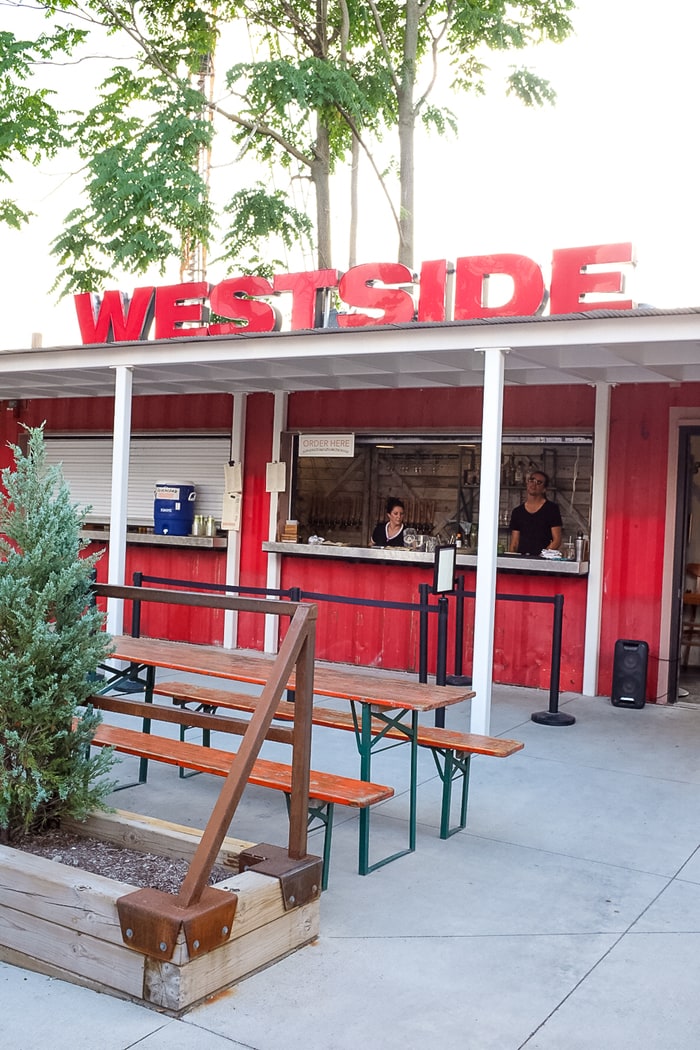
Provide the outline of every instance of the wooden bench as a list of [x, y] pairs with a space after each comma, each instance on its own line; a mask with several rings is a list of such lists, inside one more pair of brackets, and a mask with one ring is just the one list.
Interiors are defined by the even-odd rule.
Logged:
[[[443, 785], [441, 811], [440, 837], [446, 839], [466, 826], [470, 764], [473, 755], [484, 755], [501, 758], [509, 756], [523, 749], [523, 743], [515, 740], [453, 731], [448, 729], [421, 725], [418, 731], [417, 742], [419, 746], [430, 750]], [[183, 706], [189, 703], [196, 704], [201, 710], [214, 711], [219, 708], [249, 712], [255, 711], [258, 703], [257, 697], [228, 690], [175, 681], [157, 683], [153, 693], [170, 697], [174, 703]], [[354, 711], [344, 711], [313, 705], [313, 725], [359, 733], [359, 725]], [[459, 822], [453, 827], [450, 823], [453, 783], [461, 779]], [[385, 738], [407, 740], [406, 734], [396, 727], [388, 728], [375, 719], [373, 728]], [[283, 701], [278, 704], [275, 716], [279, 721], [294, 721], [294, 704]], [[352, 700], [356, 692], [357, 676], [352, 675], [353, 690], [348, 692], [345, 699]], [[340, 689], [342, 682], [338, 676], [343, 672], [334, 671], [334, 687]], [[342, 698], [342, 692], [333, 692], [334, 697]], [[374, 686], [381, 689], [381, 681]]]
[[[112, 747], [117, 751], [137, 756], [143, 761], [153, 760], [188, 769], [224, 777], [228, 775], [235, 752], [152, 734], [149, 727], [152, 720], [199, 725], [207, 734], [214, 730], [241, 735], [245, 733], [247, 722], [213, 714], [203, 715], [188, 711], [174, 711], [156, 704], [105, 696], [92, 696], [89, 701], [94, 707], [141, 718], [148, 731], [140, 731], [103, 723], [98, 726], [92, 742], [95, 746]], [[310, 828], [324, 826], [322, 888], [327, 889], [330, 862], [334, 808], [336, 804], [362, 809], [392, 797], [395, 789], [388, 786], [311, 770], [308, 807]], [[287, 802], [292, 788], [292, 766], [281, 762], [257, 758], [247, 782], [284, 792]], [[289, 728], [271, 727], [267, 738], [284, 742], [292, 742]]]

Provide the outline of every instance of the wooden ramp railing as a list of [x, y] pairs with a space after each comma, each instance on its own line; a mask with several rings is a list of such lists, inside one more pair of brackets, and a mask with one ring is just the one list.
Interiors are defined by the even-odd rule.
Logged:
[[[321, 859], [307, 854], [307, 824], [311, 743], [315, 638], [317, 611], [316, 605], [280, 601], [98, 584], [94, 588], [97, 597], [166, 603], [287, 617], [290, 621], [271, 672], [218, 797], [177, 896], [152, 889], [138, 890], [121, 898], [117, 904], [125, 943], [142, 953], [157, 958], [169, 958], [182, 931], [191, 957], [204, 954], [223, 943], [230, 935], [236, 904], [236, 895], [206, 886], [209, 876], [290, 676], [295, 678], [295, 715], [292, 737], [292, 784], [289, 808], [289, 839], [286, 851], [266, 843], [253, 848], [250, 865], [278, 877], [283, 882], [283, 899], [297, 908], [321, 892]], [[236, 661], [234, 650], [230, 655], [232, 666]]]

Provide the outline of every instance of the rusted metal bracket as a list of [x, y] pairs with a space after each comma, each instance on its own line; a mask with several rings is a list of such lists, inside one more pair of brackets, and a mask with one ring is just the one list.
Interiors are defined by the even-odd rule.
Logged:
[[319, 897], [321, 892], [322, 864], [321, 858], [308, 854], [299, 859], [291, 858], [285, 848], [265, 843], [260, 843], [241, 852], [239, 856], [239, 871], [252, 870], [279, 879], [285, 911], [302, 906]]
[[238, 900], [237, 894], [205, 886], [199, 901], [184, 908], [177, 903], [178, 897], [152, 888], [140, 889], [117, 899], [117, 907], [124, 944], [150, 957], [166, 960], [171, 959], [181, 930], [184, 934], [190, 958], [198, 957], [225, 943], [230, 935]]

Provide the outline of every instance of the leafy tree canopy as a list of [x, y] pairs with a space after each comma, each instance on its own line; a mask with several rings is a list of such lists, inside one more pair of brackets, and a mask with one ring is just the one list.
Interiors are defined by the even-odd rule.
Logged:
[[[400, 259], [411, 262], [414, 218], [413, 183], [415, 129], [418, 121], [440, 133], [457, 126], [452, 111], [430, 100], [440, 70], [448, 75], [454, 91], [484, 92], [488, 51], [516, 51], [541, 40], [562, 41], [571, 31], [570, 0], [315, 0], [175, 0], [49, 0], [43, 5], [50, 29], [36, 41], [23, 41], [8, 33], [0, 34], [0, 116], [15, 127], [0, 132], [0, 179], [9, 180], [8, 161], [18, 158], [35, 163], [65, 145], [75, 150], [81, 165], [82, 195], [53, 246], [60, 266], [56, 286], [61, 293], [100, 289], [114, 266], [139, 275], [178, 256], [183, 242], [214, 246], [233, 269], [244, 265], [244, 255], [259, 257], [268, 234], [286, 245], [290, 230], [307, 237], [308, 228], [289, 191], [295, 179], [309, 180], [316, 200], [315, 231], [320, 265], [330, 265], [331, 176], [348, 160], [351, 149], [361, 146], [381, 181], [385, 178], [375, 157], [377, 141], [397, 132], [400, 201], [392, 201], [393, 189], [383, 180], [400, 234]], [[60, 62], [84, 48], [97, 28], [118, 44], [123, 57], [114, 60], [93, 101], [73, 112], [61, 113], [49, 91], [34, 88], [33, 74], [40, 61]], [[208, 164], [211, 150], [227, 139], [229, 147], [290, 179], [284, 187], [259, 176], [251, 188], [233, 184], [223, 199], [212, 203]], [[554, 100], [552, 87], [527, 68], [512, 66], [504, 88], [529, 106]], [[14, 201], [0, 202], [0, 220], [16, 226], [29, 217]], [[244, 200], [261, 208], [262, 222], [237, 218], [234, 208]], [[220, 97], [210, 93], [214, 60], [219, 83], [227, 85]], [[235, 26], [236, 55], [223, 53], [221, 39], [228, 41]]]

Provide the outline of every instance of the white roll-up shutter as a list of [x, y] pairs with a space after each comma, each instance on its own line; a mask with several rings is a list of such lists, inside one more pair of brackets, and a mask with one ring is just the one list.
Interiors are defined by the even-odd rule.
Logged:
[[[222, 436], [161, 436], [154, 437], [133, 437], [130, 444], [128, 511], [129, 525], [153, 525], [154, 490], [156, 483], [165, 482], [194, 484], [196, 492], [195, 512], [220, 519], [224, 486], [224, 469], [230, 458], [230, 438]], [[48, 463], [60, 463], [74, 501], [82, 507], [92, 507], [85, 517], [88, 522], [109, 522], [111, 500], [112, 439], [107, 437], [45, 437]]]

